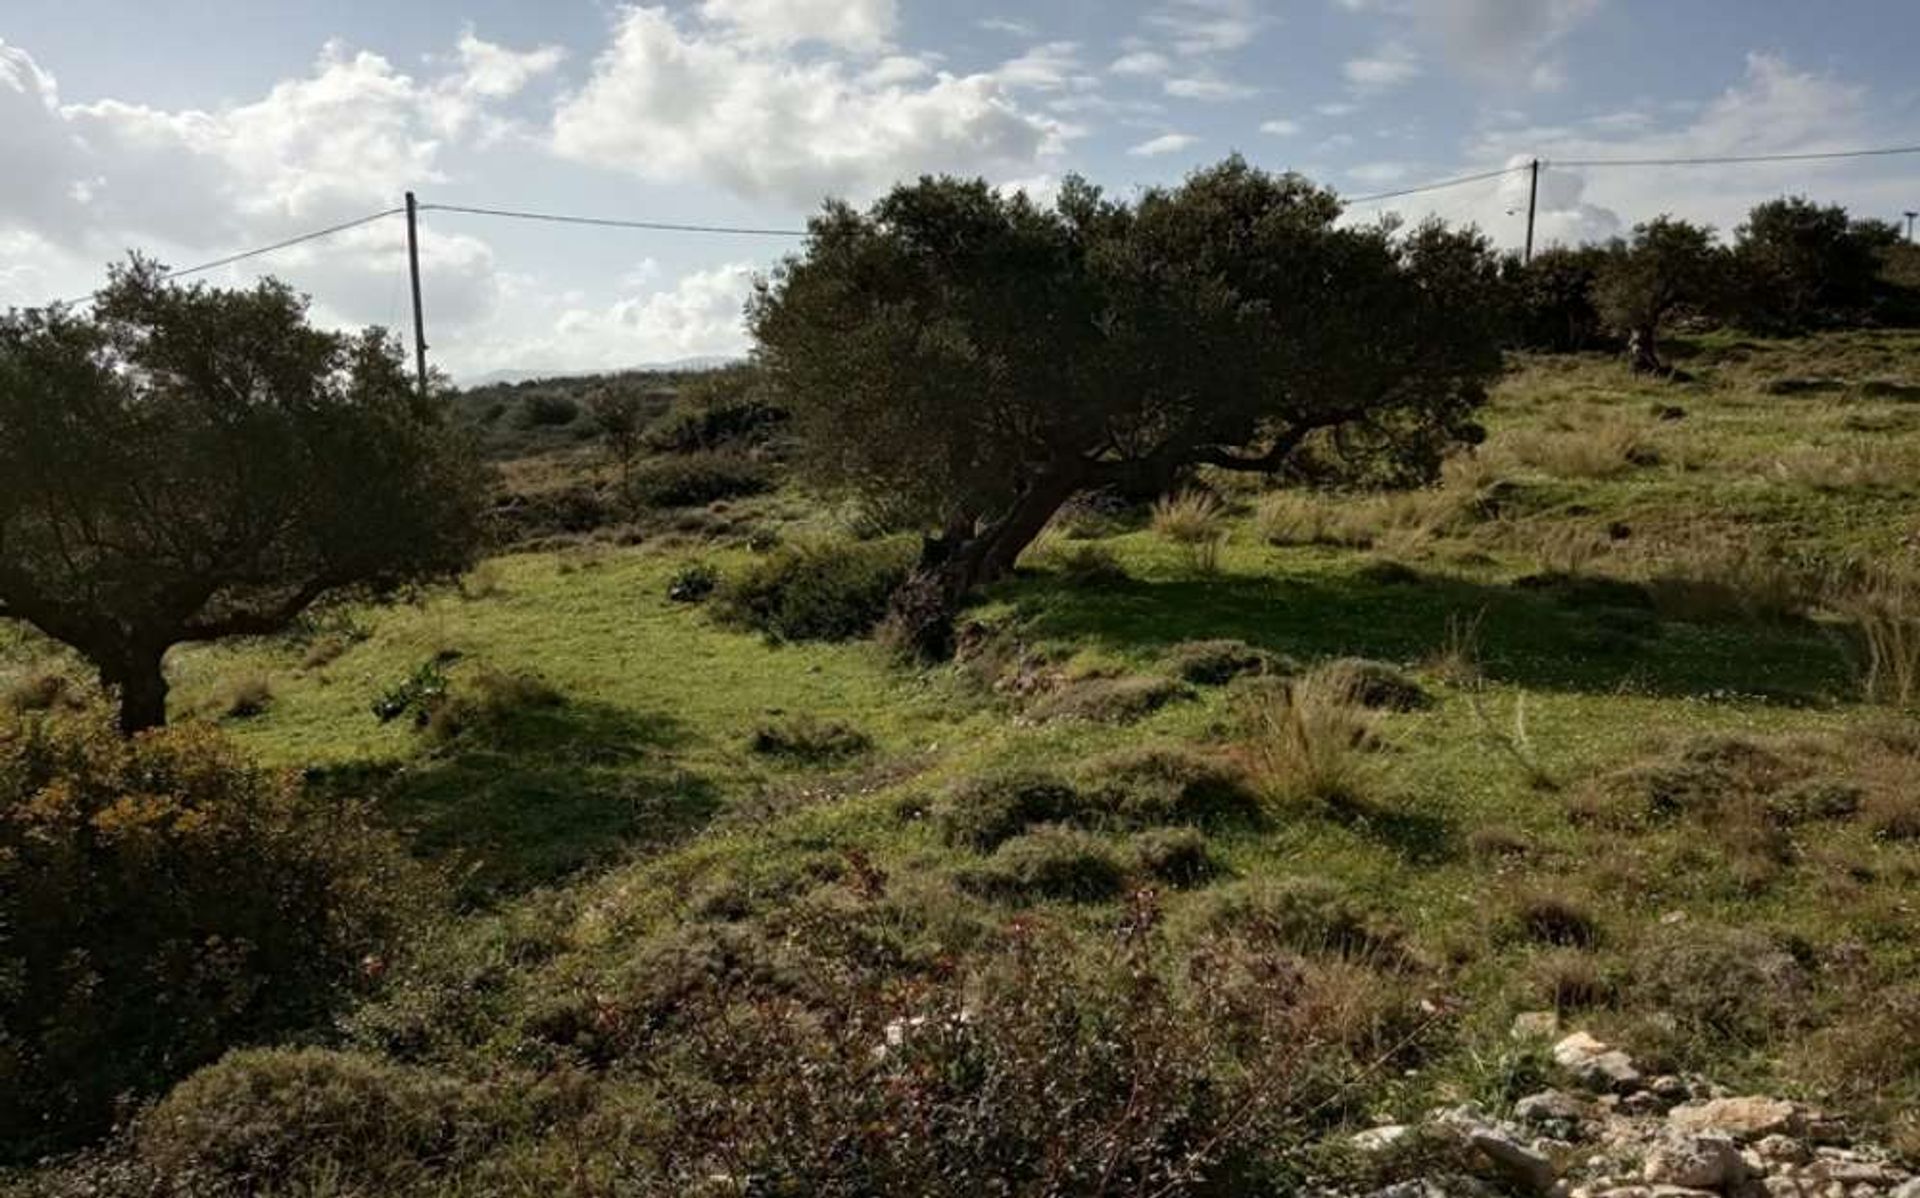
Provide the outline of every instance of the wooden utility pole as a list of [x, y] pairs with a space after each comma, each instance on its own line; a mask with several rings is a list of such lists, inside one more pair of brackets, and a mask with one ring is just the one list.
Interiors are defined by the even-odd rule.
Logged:
[[422, 398], [428, 394], [428, 377], [419, 260], [417, 230], [417, 206], [415, 194], [409, 190], [406, 194], [406, 215], [409, 268], [410, 272], [415, 344], [417, 383]]
[[1530, 190], [1525, 243], [1524, 262], [1529, 265], [1533, 255], [1540, 166], [1540, 161], [1536, 158], [1531, 161], [1530, 176]]

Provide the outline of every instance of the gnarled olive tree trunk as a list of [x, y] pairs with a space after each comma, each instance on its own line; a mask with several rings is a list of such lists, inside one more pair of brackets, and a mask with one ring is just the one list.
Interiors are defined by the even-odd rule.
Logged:
[[120, 646], [93, 656], [100, 663], [99, 674], [103, 686], [118, 695], [118, 726], [123, 735], [129, 736], [165, 724], [169, 686], [165, 678], [163, 665], [166, 646]]

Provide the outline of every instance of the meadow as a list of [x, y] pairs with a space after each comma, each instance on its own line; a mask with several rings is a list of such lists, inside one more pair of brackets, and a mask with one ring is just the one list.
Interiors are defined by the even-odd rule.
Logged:
[[[619, 1193], [626, 1162], [607, 1131], [664, 1118], [661, 1054], [705, 1052], [660, 1031], [714, 994], [810, 995], [808, 973], [859, 961], [859, 993], [885, 995], [873, 1035], [960, 976], [972, 1003], [1008, 940], [1055, 942], [1098, 957], [1150, 922], [1153, 953], [1263, 926], [1305, 964], [1316, 1012], [1288, 1034], [1341, 1048], [1292, 1108], [1301, 1161], [1341, 1134], [1457, 1101], [1508, 1102], [1538, 1086], [1548, 1066], [1508, 1032], [1518, 1014], [1550, 1009], [1656, 1065], [1833, 1108], [1897, 1149], [1920, 1155], [1920, 723], [1920, 333], [1857, 330], [1783, 341], [1707, 333], [1666, 345], [1685, 382], [1635, 376], [1612, 356], [1518, 355], [1484, 415], [1489, 437], [1424, 492], [1344, 495], [1201, 476], [1172, 501], [1075, 505], [975, 607], [954, 665], [906, 667], [869, 640], [781, 641], [724, 622], [695, 594], [669, 595], [699, 566], [725, 581], [785, 545], [863, 532], [860, 519], [792, 488], [655, 513], [643, 524], [548, 534], [500, 551], [460, 583], [397, 606], [327, 610], [293, 635], [174, 652], [173, 715], [214, 720], [260, 761], [302, 772], [310, 789], [369, 795], [448, 897], [412, 950], [318, 1043], [391, 1068], [505, 1091], [559, 1087], [537, 1116], [501, 1103], [461, 1117], [493, 1129], [370, 1167], [337, 1144], [276, 1165], [289, 1193], [480, 1192], [562, 1178], [582, 1192]], [[498, 447], [512, 484], [533, 496], [610, 475], [593, 443], [542, 432], [536, 444]], [[0, 647], [0, 686], [23, 704], [76, 664], [19, 633]], [[372, 710], [412, 678], [461, 702], [382, 722]], [[177, 1119], [241, 1120], [216, 1089], [166, 1100]], [[710, 1192], [738, 1192], [713, 1164]]]

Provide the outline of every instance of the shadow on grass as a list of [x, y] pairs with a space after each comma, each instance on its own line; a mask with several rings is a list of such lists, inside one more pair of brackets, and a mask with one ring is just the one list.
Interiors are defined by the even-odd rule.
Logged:
[[675, 843], [703, 827], [719, 808], [719, 797], [709, 782], [674, 765], [671, 751], [686, 739], [676, 720], [589, 701], [572, 701], [508, 712], [463, 730], [421, 757], [402, 763], [327, 772], [316, 779], [317, 785], [374, 795], [382, 812], [408, 833], [419, 856], [456, 867], [463, 902], [485, 901], [550, 883], [624, 853]]
[[1456, 627], [1475, 622], [1479, 662], [1489, 679], [1540, 690], [1603, 694], [1623, 690], [1667, 696], [1738, 697], [1796, 706], [1826, 703], [1852, 687], [1846, 657], [1834, 639], [1810, 623], [1697, 623], [1662, 620], [1644, 608], [1572, 602], [1552, 592], [1425, 573], [1408, 582], [1371, 579], [1361, 573], [1137, 580], [1076, 587], [1049, 575], [1018, 578], [1002, 588], [1030, 636], [1130, 654], [1156, 654], [1183, 641], [1231, 637], [1306, 660], [1356, 654], [1410, 663], [1444, 648]]

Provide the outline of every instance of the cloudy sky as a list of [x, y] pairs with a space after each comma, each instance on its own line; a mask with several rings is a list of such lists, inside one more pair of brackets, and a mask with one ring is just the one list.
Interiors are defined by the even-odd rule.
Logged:
[[[705, 224], [798, 228], [826, 195], [867, 200], [901, 177], [954, 171], [1044, 193], [1075, 171], [1119, 192], [1170, 180], [1237, 149], [1261, 166], [1299, 170], [1356, 197], [1526, 161], [1801, 152], [1920, 143], [1920, 7], [1911, 0], [1021, 0], [687, 0], [630, 6], [596, 0], [191, 0], [5, 0], [0, 5], [0, 306], [84, 295], [129, 247], [184, 266], [394, 206], [410, 186], [424, 201]], [[740, 351], [740, 305], [751, 277], [796, 243], [776, 238], [582, 229], [432, 212], [422, 223], [430, 342], [437, 362], [463, 379], [498, 370], [592, 369]], [[1603, 239], [1664, 210], [1732, 227], [1752, 201], [1792, 191], [1891, 219], [1920, 204], [1920, 156], [1847, 162], [1688, 169], [1547, 168], [1542, 182], [1541, 240]], [[403, 226], [391, 218], [210, 277], [236, 283], [268, 269], [307, 291], [330, 322], [405, 323]], [[1356, 208], [1475, 221], [1506, 245], [1524, 234], [1525, 177], [1518, 175]]]

